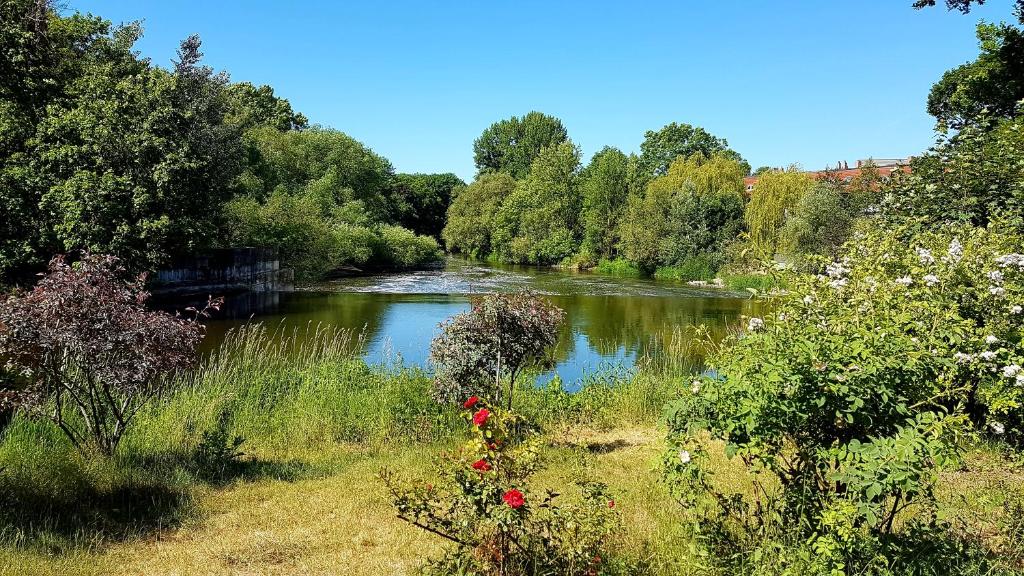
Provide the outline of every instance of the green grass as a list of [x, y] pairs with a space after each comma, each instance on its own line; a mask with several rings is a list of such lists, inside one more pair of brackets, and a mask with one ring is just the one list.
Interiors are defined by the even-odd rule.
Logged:
[[746, 274], [723, 274], [722, 277], [725, 287], [734, 291], [744, 291], [752, 289], [762, 293], [766, 293], [776, 289], [785, 289], [784, 283], [777, 277], [766, 274], [748, 273]]
[[[417, 476], [430, 475], [433, 455], [462, 443], [465, 425], [456, 407], [441, 407], [430, 399], [430, 379], [415, 369], [370, 367], [358, 359], [359, 340], [344, 332], [311, 326], [308, 333], [278, 333], [256, 326], [232, 334], [221, 349], [193, 373], [183, 376], [175, 392], [146, 406], [128, 432], [115, 458], [82, 457], [50, 423], [18, 414], [0, 439], [0, 492], [5, 501], [0, 513], [0, 574], [212, 574], [233, 573], [412, 574], [424, 556], [438, 551], [438, 540], [395, 519], [375, 474], [384, 466]], [[671, 498], [659, 480], [658, 463], [665, 431], [658, 423], [666, 401], [688, 392], [694, 354], [708, 345], [698, 334], [678, 333], [658, 355], [639, 359], [637, 371], [613, 371], [589, 376], [578, 393], [566, 393], [559, 384], [537, 389], [524, 376], [514, 395], [516, 408], [544, 429], [546, 469], [537, 475], [537, 486], [559, 489], [582, 468], [611, 487], [625, 527], [610, 551], [643, 574], [771, 574], [781, 555], [809, 552], [801, 541], [769, 540], [719, 556], [707, 556], [709, 529]], [[963, 469], [944, 472], [938, 490], [955, 528], [913, 548], [938, 551], [920, 561], [910, 557], [906, 573], [940, 573], [954, 565], [958, 574], [1008, 574], [1024, 567], [1024, 536], [1013, 522], [1024, 510], [1024, 474], [993, 446], [973, 449]], [[221, 428], [227, 437], [243, 435], [243, 458], [211, 477], [197, 457], [210, 433]], [[753, 493], [750, 475], [738, 461], [725, 458], [720, 445], [714, 445], [714, 481], [748, 497]]]
[[674, 280], [679, 281], [706, 281], [713, 280], [717, 273], [719, 266], [715, 258], [704, 255], [689, 258], [677, 265], [671, 266], [660, 267], [654, 272], [654, 277], [658, 279]]
[[593, 270], [598, 273], [620, 277], [628, 277], [632, 278], [641, 277], [644, 275], [640, 269], [630, 262], [622, 258], [611, 259], [601, 259]]

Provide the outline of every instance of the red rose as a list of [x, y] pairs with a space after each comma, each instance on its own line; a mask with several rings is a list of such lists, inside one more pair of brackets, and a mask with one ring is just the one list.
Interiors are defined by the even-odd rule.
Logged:
[[614, 508], [615, 503], [614, 500], [609, 500], [608, 505], [609, 508]]
[[503, 497], [504, 502], [513, 509], [518, 509], [525, 503], [524, 498], [522, 493], [516, 489], [511, 489], [504, 494]]
[[463, 405], [465, 409], [469, 409], [476, 405], [479, 400], [478, 396], [471, 396], [465, 401]]
[[478, 426], [483, 426], [487, 421], [490, 415], [490, 413], [485, 407], [476, 412], [473, 417], [473, 423]]
[[479, 471], [486, 472], [491, 470], [491, 465], [484, 459], [480, 459], [472, 464], [472, 468]]

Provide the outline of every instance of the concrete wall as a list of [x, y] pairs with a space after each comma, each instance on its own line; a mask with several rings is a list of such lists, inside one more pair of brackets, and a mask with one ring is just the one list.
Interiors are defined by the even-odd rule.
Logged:
[[281, 269], [275, 250], [267, 248], [234, 248], [212, 250], [175, 262], [171, 268], [155, 272], [153, 293], [228, 292], [248, 291], [255, 292], [286, 290], [291, 288], [293, 277], [292, 269]]

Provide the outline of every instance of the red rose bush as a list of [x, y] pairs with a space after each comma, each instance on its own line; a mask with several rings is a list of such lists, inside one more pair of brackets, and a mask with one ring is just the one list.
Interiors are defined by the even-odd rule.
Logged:
[[401, 479], [391, 470], [381, 474], [401, 519], [449, 541], [445, 553], [424, 567], [427, 574], [521, 575], [550, 574], [589, 576], [608, 573], [611, 568], [605, 549], [609, 538], [618, 528], [618, 514], [603, 484], [585, 481], [577, 482], [581, 495], [570, 503], [558, 502], [559, 494], [550, 490], [531, 491], [528, 480], [539, 467], [539, 436], [528, 423], [515, 414], [490, 405], [480, 398], [472, 397], [463, 403], [464, 415], [471, 432], [469, 441], [457, 452], [442, 455], [439, 461], [440, 481], [416, 482]]

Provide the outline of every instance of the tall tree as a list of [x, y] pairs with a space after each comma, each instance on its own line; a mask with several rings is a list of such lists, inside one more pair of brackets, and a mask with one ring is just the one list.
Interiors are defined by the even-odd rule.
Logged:
[[1008, 118], [1016, 115], [1024, 97], [1024, 31], [1012, 25], [980, 23], [977, 29], [980, 53], [976, 60], [947, 71], [932, 88], [928, 97], [927, 111], [936, 118], [940, 129], [951, 128], [955, 130], [993, 118]]
[[[948, 10], [957, 10], [964, 14], [968, 14], [974, 4], [983, 5], [986, 0], [944, 0]], [[920, 9], [928, 7], [933, 7], [937, 4], [937, 0], [915, 0], [912, 6], [916, 9]], [[1024, 0], [1015, 0], [1015, 11], [1018, 19], [1024, 22]]]
[[26, 277], [43, 266], [57, 248], [46, 216], [38, 207], [46, 184], [34, 164], [36, 157], [34, 139], [37, 125], [51, 105], [60, 105], [69, 98], [68, 88], [91, 62], [102, 58], [116, 41], [111, 35], [110, 23], [99, 18], [76, 15], [59, 17], [45, 0], [8, 0], [0, 3], [0, 52], [3, 63], [0, 67], [0, 216], [0, 281]]
[[580, 152], [575, 145], [567, 141], [543, 149], [531, 166], [528, 176], [520, 182], [512, 196], [505, 201], [496, 216], [492, 238], [493, 250], [503, 261], [516, 263], [553, 264], [575, 253], [579, 246], [582, 230], [580, 215], [582, 203], [578, 187]]
[[172, 71], [150, 66], [148, 61], [138, 59], [132, 47], [142, 31], [136, 25], [116, 30], [99, 59], [90, 59], [80, 76], [68, 85], [66, 101], [50, 105], [37, 128], [34, 167], [46, 182], [40, 204], [52, 220], [53, 230], [63, 249], [81, 248], [120, 255], [131, 268], [148, 269], [166, 262], [171, 256], [209, 245], [215, 240], [221, 204], [230, 197], [233, 182], [241, 170], [241, 130], [225, 123], [227, 77], [201, 65], [200, 41], [195, 35], [182, 42]]
[[232, 83], [227, 89], [227, 103], [228, 107], [225, 122], [241, 126], [243, 130], [249, 130], [257, 127], [268, 126], [284, 131], [309, 128], [309, 121], [304, 115], [293, 110], [289, 101], [276, 96], [272, 87], [264, 85], [258, 87], [248, 82]]
[[716, 153], [723, 153], [745, 165], [748, 173], [750, 168], [740, 155], [728, 147], [728, 142], [723, 138], [718, 138], [702, 128], [673, 122], [656, 131], [647, 131], [641, 146], [640, 164], [643, 169], [650, 175], [662, 175], [666, 173], [670, 164], [679, 157], [689, 157], [698, 153], [708, 157]]
[[468, 255], [480, 257], [485, 256], [491, 252], [491, 233], [496, 215], [503, 201], [515, 192], [516, 180], [506, 173], [483, 173], [473, 182], [464, 188], [459, 188], [453, 191], [453, 198], [447, 212], [447, 222], [441, 234], [448, 250]]
[[746, 208], [745, 217], [752, 247], [758, 256], [766, 258], [774, 257], [779, 249], [781, 241], [780, 235], [788, 213], [797, 203], [815, 184], [814, 177], [794, 167], [784, 170], [769, 171], [760, 176]]
[[532, 163], [544, 148], [559, 144], [568, 140], [567, 132], [559, 118], [533, 111], [520, 118], [515, 116], [495, 123], [488, 127], [474, 143], [474, 157], [477, 169], [481, 172], [505, 172], [518, 179], [524, 178], [529, 171]]
[[661, 265], [677, 266], [694, 257], [704, 257], [710, 261], [719, 262], [725, 245], [737, 237], [743, 227], [743, 179], [747, 167], [728, 155], [720, 152], [708, 158], [699, 153], [676, 159], [665, 174], [652, 180], [643, 195], [631, 197], [621, 228], [621, 249], [626, 258], [648, 273]]
[[617, 234], [620, 220], [629, 195], [629, 158], [617, 148], [605, 147], [595, 155], [582, 173], [580, 186], [583, 205], [583, 226], [584, 230], [583, 249], [593, 256], [600, 258], [612, 258], [618, 239]]
[[390, 193], [391, 197], [390, 203], [394, 212], [393, 221], [417, 233], [439, 238], [445, 225], [446, 213], [451, 202], [453, 189], [465, 187], [465, 183], [453, 173], [435, 174], [397, 174]]

